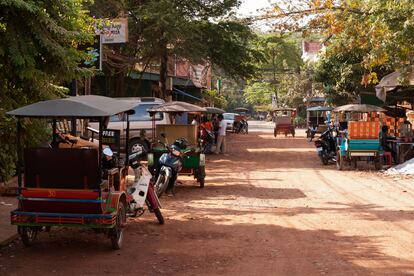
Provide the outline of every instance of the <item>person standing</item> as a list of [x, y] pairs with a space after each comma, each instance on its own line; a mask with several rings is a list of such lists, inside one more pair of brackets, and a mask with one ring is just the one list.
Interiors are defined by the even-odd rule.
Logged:
[[219, 130], [218, 135], [217, 144], [215, 152], [217, 154], [226, 152], [226, 127], [227, 127], [226, 123], [223, 119], [223, 115], [221, 114], [218, 115], [219, 125]]

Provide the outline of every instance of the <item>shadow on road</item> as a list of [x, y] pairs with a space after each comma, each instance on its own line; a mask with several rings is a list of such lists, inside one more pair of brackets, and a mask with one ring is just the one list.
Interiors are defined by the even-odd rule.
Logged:
[[414, 266], [411, 262], [385, 255], [379, 251], [375, 239], [361, 236], [344, 236], [334, 231], [318, 230], [299, 230], [294, 228], [268, 224], [231, 223], [226, 217], [234, 215], [231, 210], [228, 214], [222, 210], [200, 209], [180, 219], [168, 219], [164, 226], [155, 225], [153, 217], [148, 216], [135, 222], [130, 222], [126, 230], [125, 245], [121, 251], [110, 251], [109, 240], [101, 235], [96, 235], [89, 231], [81, 231], [73, 229], [53, 231], [48, 235], [44, 233], [33, 247], [23, 249], [21, 245], [15, 245], [20, 248], [11, 258], [6, 251], [2, 250], [1, 269], [3, 275], [20, 275], [29, 273], [33, 275], [43, 275], [48, 273], [56, 273], [60, 275], [71, 275], [124, 274], [143, 273], [147, 275], [208, 275], [215, 274], [238, 275], [318, 275], [323, 274], [346, 275], [383, 275], [387, 274], [400, 275], [414, 273]]

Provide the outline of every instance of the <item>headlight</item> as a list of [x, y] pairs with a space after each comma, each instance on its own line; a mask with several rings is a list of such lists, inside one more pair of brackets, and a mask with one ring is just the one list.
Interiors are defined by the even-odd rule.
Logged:
[[199, 166], [205, 166], [205, 154], [200, 154], [200, 157]]
[[153, 153], [149, 153], [147, 154], [148, 166], [153, 166], [154, 164], [154, 157]]
[[171, 154], [177, 157], [179, 157], [181, 154], [181, 152], [177, 150], [173, 149], [171, 153], [173, 153]]

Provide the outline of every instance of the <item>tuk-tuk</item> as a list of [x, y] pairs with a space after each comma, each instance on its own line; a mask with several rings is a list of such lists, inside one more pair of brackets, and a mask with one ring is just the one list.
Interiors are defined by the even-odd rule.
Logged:
[[204, 187], [206, 173], [205, 172], [205, 155], [202, 151], [200, 146], [198, 137], [199, 133], [198, 126], [189, 124], [175, 124], [175, 117], [180, 114], [185, 113], [206, 113], [207, 109], [184, 102], [173, 101], [152, 108], [147, 110], [154, 119], [157, 112], [163, 112], [169, 115], [173, 124], [167, 125], [155, 125], [155, 120], [153, 124], [153, 141], [152, 146], [148, 154], [148, 167], [153, 174], [158, 166], [161, 155], [168, 152], [168, 150], [156, 141], [163, 140], [167, 143], [172, 143], [179, 138], [185, 138], [189, 144], [188, 148], [192, 149], [191, 151], [186, 153], [183, 162], [183, 166], [180, 172], [183, 175], [192, 175], [196, 179], [199, 184], [200, 188]]
[[[112, 170], [103, 174], [102, 166], [103, 158], [103, 141], [109, 142], [115, 136], [105, 136], [104, 124], [105, 118], [116, 114], [125, 113], [128, 119], [133, 104], [105, 97], [89, 95], [44, 101], [22, 107], [7, 113], [17, 118], [17, 134], [18, 162], [17, 166], [18, 180], [18, 209], [11, 212], [11, 224], [16, 225], [23, 242], [27, 247], [35, 240], [39, 231], [49, 231], [51, 227], [57, 226], [89, 228], [101, 233], [107, 234], [111, 241], [113, 249], [120, 249], [122, 245], [124, 227], [126, 223], [126, 214], [130, 197], [126, 191], [127, 186], [126, 179], [128, 172], [128, 151], [124, 162], [118, 162]], [[87, 119], [99, 121], [98, 146], [86, 141], [79, 146], [72, 146], [77, 142], [71, 137], [62, 137], [57, 128], [57, 122], [63, 119]], [[48, 147], [29, 148], [22, 150], [22, 121], [27, 118], [39, 118], [51, 121], [52, 135], [52, 141]], [[70, 144], [60, 148], [59, 143]], [[22, 173], [24, 173], [24, 181], [22, 181]]]
[[295, 126], [294, 119], [296, 116], [296, 109], [292, 108], [275, 108], [277, 109], [273, 109], [274, 116], [273, 116], [275, 124], [274, 131], [274, 137], [277, 137], [278, 134], [283, 133], [284, 133], [286, 138], [288, 134], [291, 134], [293, 138], [295, 135]]
[[311, 140], [312, 140], [315, 134], [321, 134], [327, 130], [329, 125], [326, 123], [330, 121], [329, 114], [329, 112], [333, 110], [333, 108], [328, 106], [313, 106], [315, 107], [311, 107], [307, 108], [307, 120], [306, 124], [307, 129], [306, 134], [307, 134], [307, 138], [311, 138]]
[[233, 128], [236, 134], [237, 133], [248, 134], [248, 125], [247, 121], [249, 116], [248, 115], [249, 110], [247, 108], [241, 107], [239, 107], [234, 109], [234, 112], [238, 113], [238, 115], [235, 115], [234, 124]]
[[[357, 168], [357, 162], [362, 161], [373, 162], [377, 170], [382, 169], [382, 160], [383, 150], [381, 146], [379, 134], [381, 125], [380, 120], [372, 121], [365, 121], [359, 118], [347, 122], [347, 127], [346, 131], [340, 131], [340, 135], [338, 143], [337, 164], [338, 170], [343, 170], [345, 166], [345, 163], [352, 165], [353, 168]], [[333, 112], [340, 113], [352, 113], [359, 116], [365, 113], [378, 113], [385, 112], [385, 109], [375, 106], [370, 105], [348, 104], [350, 105], [341, 106], [333, 109]]]

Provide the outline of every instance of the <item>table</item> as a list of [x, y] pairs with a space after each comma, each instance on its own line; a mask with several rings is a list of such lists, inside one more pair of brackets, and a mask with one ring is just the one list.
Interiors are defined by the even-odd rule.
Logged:
[[412, 142], [402, 142], [398, 140], [387, 140], [391, 145], [395, 153], [395, 161], [399, 164], [404, 162], [410, 158], [414, 153], [414, 143]]

